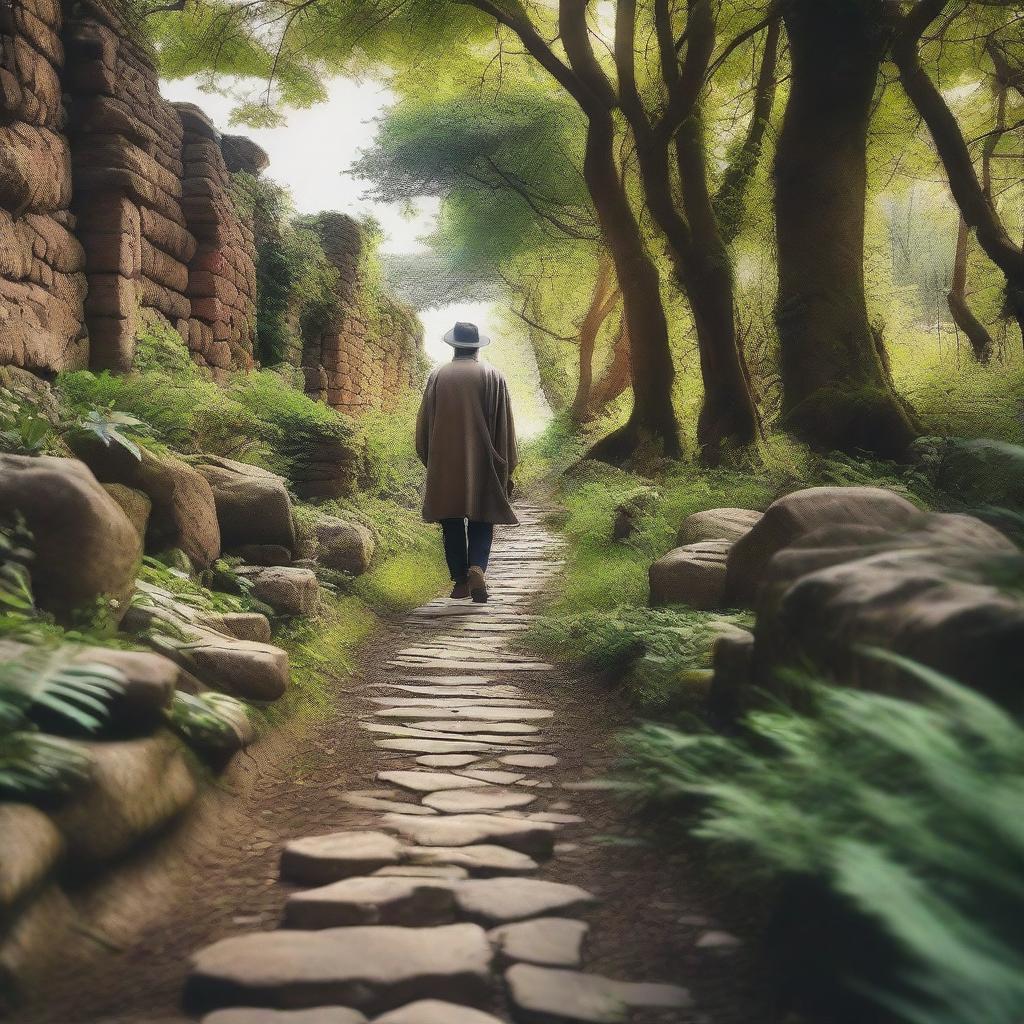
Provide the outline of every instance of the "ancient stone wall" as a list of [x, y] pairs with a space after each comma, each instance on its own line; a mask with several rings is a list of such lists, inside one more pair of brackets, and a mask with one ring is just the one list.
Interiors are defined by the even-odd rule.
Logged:
[[317, 225], [324, 251], [339, 273], [339, 311], [324, 330], [306, 335], [301, 359], [308, 394], [344, 412], [355, 415], [372, 409], [391, 409], [418, 382], [421, 373], [422, 329], [414, 313], [387, 296], [374, 279], [369, 267], [369, 243], [359, 223], [345, 214], [320, 214]]
[[221, 150], [221, 137], [212, 123], [201, 110], [190, 103], [174, 105], [184, 129], [182, 205], [188, 227], [199, 243], [188, 269], [188, 293], [191, 300], [191, 317], [183, 334], [198, 360], [218, 370], [252, 366], [256, 308], [256, 254], [252, 224], [240, 216], [230, 195], [230, 175]]
[[[47, 373], [80, 366], [121, 371], [131, 366], [140, 309], [156, 309], [179, 330], [198, 362], [217, 370], [251, 366], [255, 311], [255, 272], [252, 228], [234, 207], [229, 194], [230, 175], [220, 149], [220, 136], [199, 109], [185, 105], [179, 110], [161, 97], [153, 58], [119, 0], [82, 0], [72, 6], [59, 0], [3, 0], [0, 19], [0, 361]], [[257, 161], [258, 146], [232, 136], [234, 149]]]
[[83, 324], [83, 303], [86, 292], [84, 251], [72, 232], [75, 224], [71, 211], [71, 158], [64, 127], [66, 119], [59, 73], [65, 57], [62, 42], [63, 15], [60, 0], [4, 0], [0, 7], [0, 364], [12, 364], [43, 373], [85, 366], [89, 346]]
[[187, 264], [195, 250], [195, 240], [187, 230], [182, 210], [182, 126], [174, 110], [161, 97], [152, 61], [129, 24], [125, 23], [114, 4], [87, 0], [77, 5], [67, 28], [66, 86], [70, 99], [68, 130], [71, 143], [74, 207], [85, 252], [89, 288], [85, 308], [90, 344], [90, 366], [123, 371], [131, 366], [139, 308], [154, 308], [178, 326], [190, 316]]
[[[257, 306], [257, 253], [253, 221], [232, 199], [232, 172], [261, 173], [268, 156], [245, 136], [221, 135], [198, 106], [170, 103], [161, 96], [154, 57], [121, 0], [0, 0], [0, 363], [46, 375], [77, 367], [123, 371], [131, 368], [139, 325], [154, 309], [178, 330], [195, 360], [214, 374], [253, 367]], [[364, 231], [351, 217], [328, 213], [317, 218], [325, 252], [339, 271], [338, 310], [326, 328], [303, 329], [298, 308], [291, 324], [295, 345], [285, 358], [305, 371], [308, 393], [349, 414], [393, 406], [421, 374], [420, 326], [414, 314], [385, 295], [373, 270], [375, 255]]]

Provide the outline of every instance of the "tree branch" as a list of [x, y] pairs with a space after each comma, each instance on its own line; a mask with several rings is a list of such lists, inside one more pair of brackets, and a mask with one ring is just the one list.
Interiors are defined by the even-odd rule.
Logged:
[[903, 88], [928, 128], [945, 169], [951, 191], [966, 221], [976, 232], [979, 242], [987, 254], [1019, 288], [1024, 283], [1024, 252], [1012, 242], [978, 176], [969, 150], [960, 126], [941, 93], [920, 63], [919, 42], [924, 32], [948, 5], [949, 0], [921, 0], [898, 26], [892, 49], [892, 58], [897, 67]]
[[589, 88], [574, 71], [559, 58], [534, 26], [525, 7], [517, 0], [510, 0], [507, 10], [498, 3], [491, 0], [456, 0], [456, 2], [471, 6], [486, 14], [515, 33], [526, 49], [559, 84], [568, 91], [585, 111], [595, 99]]

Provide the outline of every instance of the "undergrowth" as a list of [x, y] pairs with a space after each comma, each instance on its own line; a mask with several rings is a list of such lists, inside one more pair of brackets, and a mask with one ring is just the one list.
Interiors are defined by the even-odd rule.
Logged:
[[611, 674], [635, 704], [647, 713], [663, 713], [693, 707], [704, 699], [710, 678], [712, 648], [717, 637], [730, 627], [749, 627], [753, 617], [745, 613], [709, 613], [682, 607], [653, 609], [623, 606], [610, 610], [599, 610], [563, 616], [545, 616], [536, 620], [522, 641], [528, 648], [548, 658], [564, 658], [567, 651], [574, 663]]
[[[922, 703], [808, 682], [813, 716], [785, 707], [749, 715], [738, 739], [650, 724], [627, 735], [627, 794], [657, 810], [661, 828], [669, 821], [726, 854], [741, 853], [750, 879], [762, 888], [767, 879], [782, 884], [781, 920], [786, 921], [785, 895], [799, 885], [819, 895], [799, 905], [802, 916], [784, 936], [796, 971], [829, 972], [835, 986], [853, 990], [907, 1024], [1017, 1024], [1024, 1013], [1024, 895], [1019, 868], [1024, 861], [1024, 821], [1019, 812], [1024, 786], [1024, 730], [1007, 713], [978, 694], [929, 669], [889, 655], [928, 690], [929, 698]], [[850, 933], [862, 936], [855, 949], [834, 940]]]

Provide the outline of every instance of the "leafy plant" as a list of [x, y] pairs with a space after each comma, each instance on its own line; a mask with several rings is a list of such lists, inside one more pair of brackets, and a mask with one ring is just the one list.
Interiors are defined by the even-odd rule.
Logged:
[[23, 517], [17, 514], [11, 524], [6, 526], [0, 521], [0, 612], [32, 615], [36, 611], [28, 566], [35, 555], [31, 548], [32, 537], [25, 525]]
[[177, 732], [192, 746], [200, 750], [211, 751], [234, 748], [244, 738], [238, 723], [248, 717], [247, 706], [241, 701], [228, 695], [212, 692], [195, 695], [177, 691], [167, 715], [171, 727]]
[[48, 417], [32, 405], [21, 400], [6, 388], [0, 388], [0, 450], [14, 454], [33, 455], [41, 454], [48, 450], [48, 444], [53, 433], [53, 425]]
[[[628, 733], [627, 791], [664, 811], [675, 809], [678, 823], [703, 840], [742, 853], [760, 878], [803, 879], [818, 886], [870, 931], [867, 945], [889, 944], [898, 959], [851, 980], [858, 990], [908, 1024], [1016, 1024], [1024, 1013], [1024, 891], [1018, 866], [1024, 862], [1024, 820], [1019, 812], [1024, 792], [1024, 729], [998, 706], [933, 670], [878, 652], [913, 676], [930, 694], [925, 704], [808, 682], [815, 713], [808, 718], [787, 707], [750, 715], [743, 736], [731, 738], [652, 725]], [[845, 981], [854, 965], [842, 962], [830, 966]]]
[[88, 732], [97, 731], [106, 721], [110, 700], [124, 688], [126, 681], [121, 671], [102, 664], [73, 662], [68, 650], [31, 648], [0, 666], [0, 793], [18, 799], [37, 798], [65, 795], [88, 776], [89, 758], [81, 749], [61, 739], [39, 733], [33, 716], [42, 713]]
[[109, 410], [90, 409], [82, 415], [73, 428], [95, 436], [107, 447], [117, 444], [124, 448], [137, 459], [141, 460], [142, 454], [137, 442], [130, 434], [134, 433], [137, 437], [148, 436], [150, 431], [147, 425], [141, 420], [127, 413]]
[[[207, 580], [223, 585], [231, 585], [237, 592], [233, 594], [207, 588], [184, 571], [170, 566], [154, 556], [144, 556], [137, 577], [143, 582], [162, 589], [172, 594], [175, 600], [202, 612], [217, 613], [243, 612], [253, 610], [253, 601], [248, 596], [251, 589], [251, 583], [234, 574], [225, 563], [219, 561], [207, 572]], [[137, 593], [132, 600], [142, 605], [150, 603], [145, 593]]]

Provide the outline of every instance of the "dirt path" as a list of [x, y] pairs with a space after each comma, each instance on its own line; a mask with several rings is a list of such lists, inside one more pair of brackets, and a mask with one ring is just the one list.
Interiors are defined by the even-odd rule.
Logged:
[[[745, 947], [734, 945], [714, 918], [705, 883], [698, 884], [683, 854], [641, 844], [622, 804], [600, 788], [576, 788], [607, 773], [616, 756], [613, 736], [629, 719], [628, 711], [593, 679], [534, 662], [512, 646], [540, 590], [558, 567], [559, 541], [543, 527], [539, 510], [524, 508], [522, 528], [499, 534], [492, 563], [490, 604], [438, 600], [394, 623], [370, 645], [335, 714], [300, 737], [288, 732], [260, 744], [162, 846], [161, 851], [83, 893], [79, 903], [90, 926], [14, 1024], [136, 1024], [195, 1019], [181, 1014], [181, 997], [187, 981], [194, 1012], [245, 1003], [288, 1006], [350, 1004], [374, 1014], [428, 995], [479, 1005], [499, 1019], [604, 1020], [594, 1008], [627, 999], [671, 1004], [670, 1009], [637, 1009], [629, 1020], [719, 1024], [770, 1024]], [[314, 931], [309, 948], [290, 949], [293, 933], [275, 931], [284, 913], [291, 928], [384, 925], [345, 935], [384, 945], [366, 957], [327, 945], [344, 932]], [[299, 849], [290, 872], [308, 883], [279, 882], [280, 851], [290, 839], [340, 832], [350, 834], [331, 848]], [[486, 929], [537, 916], [562, 922], [504, 933], [505, 954], [491, 961], [490, 946], [472, 920]], [[623, 981], [671, 983], [684, 989], [607, 989], [575, 972]], [[352, 831], [402, 837], [370, 841], [374, 856], [352, 853]], [[189, 955], [213, 942], [242, 934], [256, 936], [203, 953], [189, 981]], [[316, 883], [372, 874], [374, 882], [355, 881], [287, 902]], [[397, 1024], [455, 1024], [452, 1010], [437, 1017], [395, 1018]], [[579, 931], [565, 919], [590, 925], [575, 964]], [[418, 925], [411, 939], [386, 925]], [[380, 977], [361, 977], [371, 960]]]

